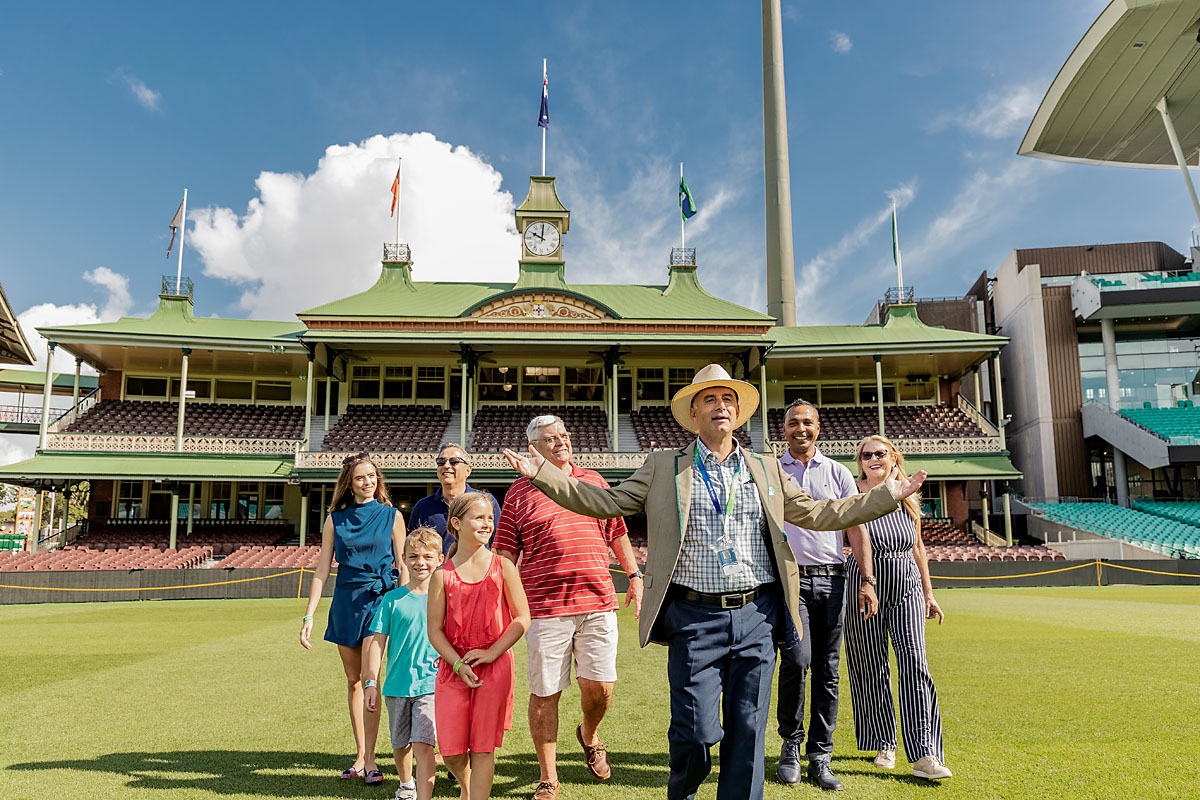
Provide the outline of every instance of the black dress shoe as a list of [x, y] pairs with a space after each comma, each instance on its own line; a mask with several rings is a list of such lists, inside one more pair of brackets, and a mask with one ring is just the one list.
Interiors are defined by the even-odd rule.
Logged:
[[795, 785], [801, 781], [800, 745], [796, 742], [785, 740], [782, 745], [781, 752], [777, 766], [777, 773], [780, 781], [787, 785]]
[[832, 791], [842, 790], [844, 787], [842, 783], [833, 773], [827, 760], [814, 760], [809, 762], [807, 770], [808, 776], [820, 789]]

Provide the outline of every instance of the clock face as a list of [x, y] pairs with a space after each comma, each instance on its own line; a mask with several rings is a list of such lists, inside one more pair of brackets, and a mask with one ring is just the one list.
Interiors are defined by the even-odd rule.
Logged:
[[523, 239], [525, 248], [530, 254], [538, 256], [547, 256], [558, 250], [560, 242], [560, 234], [558, 230], [551, 222], [539, 221], [531, 224], [526, 228]]

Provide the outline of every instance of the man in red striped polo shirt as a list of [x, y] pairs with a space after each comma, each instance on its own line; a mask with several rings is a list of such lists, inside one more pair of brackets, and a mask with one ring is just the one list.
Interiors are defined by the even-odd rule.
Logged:
[[[505, 497], [493, 544], [494, 551], [514, 561], [520, 556], [520, 574], [529, 601], [532, 623], [526, 637], [530, 691], [529, 724], [542, 773], [533, 800], [555, 800], [559, 785], [556, 766], [559, 698], [569, 685], [573, 658], [580, 690], [583, 720], [575, 732], [591, 772], [600, 781], [612, 776], [606, 750], [596, 731], [609, 707], [616, 678], [617, 624], [617, 598], [608, 568], [610, 547], [630, 579], [625, 605], [633, 603], [635, 616], [640, 614], [643, 585], [623, 519], [599, 520], [565, 510], [523, 477], [512, 484]], [[561, 419], [551, 415], [535, 417], [527, 428], [527, 439], [548, 462], [579, 480], [608, 488], [601, 474], [573, 465], [570, 437]]]

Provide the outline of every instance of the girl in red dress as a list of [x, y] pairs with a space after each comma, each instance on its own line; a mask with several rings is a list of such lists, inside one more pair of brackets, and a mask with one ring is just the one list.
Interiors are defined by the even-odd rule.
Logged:
[[458, 542], [453, 556], [431, 578], [428, 600], [428, 636], [441, 658], [435, 689], [435, 711], [438, 747], [448, 769], [460, 783], [462, 800], [488, 800], [494, 775], [494, 750], [502, 745], [504, 732], [512, 728], [514, 661], [511, 649], [531, 624], [528, 603], [516, 567], [506, 559], [496, 556], [486, 546], [493, 532], [493, 507], [490, 495], [470, 491], [453, 500], [447, 512], [447, 528]]

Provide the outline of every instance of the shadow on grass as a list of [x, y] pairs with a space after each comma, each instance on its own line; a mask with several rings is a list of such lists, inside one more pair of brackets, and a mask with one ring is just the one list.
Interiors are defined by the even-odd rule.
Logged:
[[[911, 773], [911, 766], [900, 760], [894, 770], [885, 770], [875, 766], [873, 762], [874, 756], [836, 756], [831, 765], [835, 775], [840, 777], [853, 776], [873, 779], [892, 784], [909, 784], [933, 789], [943, 784], [941, 781], [933, 781], [917, 777]], [[766, 777], [769, 782], [780, 783], [777, 776], [778, 757], [767, 756], [766, 761]], [[808, 783], [806, 773], [802, 773], [801, 783]]]
[[[108, 753], [89, 759], [17, 763], [6, 768], [15, 771], [77, 771], [124, 776], [127, 789], [205, 791], [225, 795], [256, 795], [268, 797], [380, 797], [380, 787], [368, 787], [360, 780], [339, 780], [337, 776], [351, 763], [346, 755], [268, 751], [196, 750], [192, 751]], [[668, 774], [666, 753], [619, 753], [613, 753], [613, 776], [604, 785], [648, 787], [666, 786]], [[498, 751], [493, 795], [524, 795], [540, 776], [535, 755]], [[583, 762], [582, 754], [562, 753], [559, 758], [558, 771], [563, 784], [596, 784]], [[443, 768], [439, 768], [436, 796], [458, 797], [458, 790]], [[391, 757], [379, 758], [386, 784], [394, 785], [397, 779]]]

